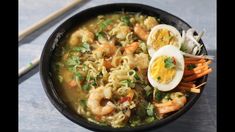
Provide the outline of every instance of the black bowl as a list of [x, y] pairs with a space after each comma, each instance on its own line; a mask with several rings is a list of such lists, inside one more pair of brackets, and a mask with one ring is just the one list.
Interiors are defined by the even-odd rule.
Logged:
[[[179, 18], [171, 14], [156, 8], [145, 5], [140, 4], [124, 3], [115, 3], [117, 4], [100, 5], [102, 6], [93, 7], [80, 12], [75, 15], [67, 20], [56, 29], [52, 34], [47, 41], [45, 45], [41, 56], [40, 65], [40, 75], [43, 86], [46, 93], [49, 99], [54, 106], [66, 117], [75, 123], [84, 127], [91, 130], [98, 131], [144, 131], [158, 128], [167, 124], [178, 118], [191, 108], [198, 99], [203, 91], [203, 86], [200, 94], [193, 94], [189, 96], [187, 104], [183, 108], [169, 116], [161, 120], [152, 122], [153, 123], [147, 124], [142, 126], [134, 127], [114, 128], [106, 126], [101, 126], [94, 123], [88, 121], [76, 113], [63, 101], [58, 93], [58, 88], [56, 85], [52, 70], [51, 69], [51, 63], [52, 57], [60, 43], [65, 36], [70, 31], [77, 25], [87, 20], [100, 14], [104, 14], [113, 12], [117, 11], [140, 12], [144, 14], [154, 16], [160, 18], [161, 22], [171, 25], [175, 27], [180, 31], [189, 29], [191, 26]], [[199, 83], [207, 81], [207, 76], [199, 79]], [[201, 53], [208, 54], [204, 45]], [[203, 44], [202, 40], [199, 42]]]

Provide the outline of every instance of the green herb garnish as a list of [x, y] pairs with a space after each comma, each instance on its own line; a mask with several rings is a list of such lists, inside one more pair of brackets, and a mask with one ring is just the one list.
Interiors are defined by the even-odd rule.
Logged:
[[151, 117], [147, 117], [145, 120], [146, 123], [150, 123], [154, 121], [155, 119], [153, 116]]
[[101, 39], [103, 39], [105, 34], [103, 33], [105, 32], [100, 31], [102, 32], [98, 32], [95, 34], [98, 40]]
[[76, 72], [75, 75], [79, 80], [83, 80], [83, 76], [78, 72]]
[[197, 66], [194, 64], [189, 64], [187, 67], [188, 70], [191, 70], [195, 68]]
[[161, 78], [159, 75], [157, 78], [158, 81], [162, 79]]
[[121, 84], [124, 86], [127, 86], [133, 88], [135, 87], [135, 83], [131, 82], [131, 80], [123, 80], [122, 82], [121, 80]]
[[88, 91], [90, 90], [90, 85], [86, 83], [86, 85], [85, 83], [82, 87], [83, 90]]
[[137, 116], [135, 116], [129, 120], [131, 126], [134, 127], [140, 125], [141, 121], [139, 117]]
[[146, 109], [147, 115], [149, 116], [153, 116], [154, 114], [154, 106], [150, 103], [149, 103]]
[[112, 20], [111, 19], [108, 19], [104, 20], [101, 24], [100, 22], [99, 29], [100, 27], [99, 31], [104, 31], [102, 30], [106, 29], [107, 26], [112, 23]]
[[121, 19], [121, 21], [125, 23], [125, 24], [129, 26], [131, 24], [130, 19], [130, 17], [128, 16], [122, 16]]
[[79, 101], [82, 107], [86, 107], [87, 101], [88, 100], [83, 99]]
[[144, 88], [144, 89], [146, 93], [146, 95], [147, 97], [153, 93], [151, 92], [153, 92], [151, 87], [148, 85], [145, 87]]
[[69, 58], [68, 59], [66, 62], [66, 63], [68, 66], [72, 66], [79, 65], [80, 64], [80, 60], [78, 56], [72, 56]]
[[163, 92], [157, 91], [155, 97], [155, 99], [159, 102], [168, 94]]
[[164, 61], [165, 65], [165, 69], [166, 68], [170, 69], [175, 67], [175, 61], [173, 57], [167, 57]]
[[72, 49], [75, 51], [76, 51], [84, 53], [88, 51], [90, 51], [90, 45], [87, 43], [83, 43], [82, 46], [76, 47]]
[[129, 74], [130, 76], [134, 75], [134, 77], [136, 80], [140, 80], [140, 79], [136, 71], [130, 71]]

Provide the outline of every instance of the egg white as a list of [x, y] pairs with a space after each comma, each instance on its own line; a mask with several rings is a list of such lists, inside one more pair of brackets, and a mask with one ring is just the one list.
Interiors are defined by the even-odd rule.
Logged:
[[[150, 61], [148, 69], [148, 79], [151, 85], [155, 88], [159, 89], [161, 91], [169, 91], [175, 88], [179, 83], [182, 79], [184, 71], [184, 60], [183, 56], [180, 51], [179, 49], [174, 46], [170, 45], [166, 45], [166, 46], [161, 47], [158, 51], [154, 53]], [[162, 84], [158, 82], [154, 79], [153, 78], [150, 73], [150, 69], [154, 61], [161, 56], [165, 56], [174, 57], [176, 61], [176, 73], [172, 80], [168, 83], [166, 84]]]
[[161, 29], [166, 29], [170, 31], [170, 32], [174, 34], [174, 35], [177, 39], [178, 41], [177, 45], [173, 45], [176, 46], [179, 50], [181, 46], [183, 40], [179, 31], [174, 27], [170, 25], [164, 24], [160, 24], [158, 25], [157, 25], [151, 29], [150, 33], [147, 40], [147, 45], [148, 51], [151, 57], [153, 56], [153, 54], [158, 50], [155, 50], [152, 46], [152, 42], [154, 38], [154, 34], [160, 30]]

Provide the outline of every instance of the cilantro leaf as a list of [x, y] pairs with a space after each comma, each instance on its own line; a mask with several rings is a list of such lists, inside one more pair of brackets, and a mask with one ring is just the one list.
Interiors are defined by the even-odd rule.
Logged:
[[66, 62], [66, 63], [68, 66], [72, 66], [79, 65], [80, 64], [80, 60], [78, 56], [72, 56], [69, 58], [68, 59]]
[[130, 25], [131, 24], [130, 21], [130, 17], [128, 16], [122, 16], [121, 19], [121, 21], [125, 23], [126, 25]]
[[86, 85], [85, 83], [82, 87], [83, 90], [88, 91], [90, 90], [90, 85], [86, 83]]
[[187, 67], [188, 70], [191, 70], [195, 68], [197, 66], [194, 64], [189, 64]]
[[159, 102], [168, 94], [163, 92], [157, 91], [155, 95], [155, 99]]
[[82, 46], [76, 47], [72, 49], [75, 51], [76, 51], [84, 53], [88, 51], [90, 51], [90, 45], [87, 43], [83, 43]]
[[107, 19], [103, 21], [99, 26], [99, 31], [103, 31], [108, 25], [112, 23], [112, 20], [111, 19]]
[[165, 65], [165, 69], [166, 68], [170, 69], [175, 67], [175, 61], [173, 57], [167, 57], [164, 61]]
[[98, 40], [104, 38], [104, 32], [100, 31], [102, 32], [99, 32], [95, 34]]
[[83, 80], [83, 76], [78, 72], [76, 72], [75, 74], [76, 78], [77, 76], [79, 80]]

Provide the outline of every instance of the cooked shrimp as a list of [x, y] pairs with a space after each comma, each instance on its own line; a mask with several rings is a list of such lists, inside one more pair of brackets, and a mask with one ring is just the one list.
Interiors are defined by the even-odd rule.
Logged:
[[144, 21], [144, 25], [146, 26], [147, 30], [149, 30], [155, 26], [159, 24], [158, 22], [154, 17], [148, 16]]
[[171, 112], [176, 111], [183, 107], [186, 102], [186, 97], [180, 92], [175, 92], [177, 93], [173, 93], [172, 92], [171, 97], [172, 100], [162, 103], [155, 103], [155, 107], [156, 107], [160, 115], [161, 114], [165, 114]]
[[78, 45], [79, 43], [84, 42], [93, 43], [94, 39], [94, 34], [87, 29], [85, 28], [83, 29], [79, 29], [72, 34], [69, 40], [69, 44], [72, 46]]
[[106, 43], [102, 44], [98, 49], [97, 47], [97, 51], [99, 51], [106, 56], [110, 57], [111, 56], [115, 54], [113, 53], [115, 53], [117, 49], [115, 45], [113, 44]]
[[126, 46], [124, 49], [125, 53], [128, 54], [133, 54], [139, 46], [139, 42], [135, 42], [131, 43], [131, 44]]
[[134, 33], [141, 39], [145, 41], [147, 40], [148, 36], [148, 32], [143, 29], [139, 24], [136, 24], [134, 28]]
[[110, 101], [109, 101], [105, 104], [107, 105], [101, 106], [100, 102], [101, 104], [102, 99], [110, 99], [112, 96], [111, 88], [105, 88], [101, 86], [102, 87], [100, 87], [96, 89], [91, 90], [90, 93], [87, 103], [88, 108], [89, 108], [94, 115], [96, 115], [101, 116], [106, 115], [110, 113], [114, 110], [115, 105]]

